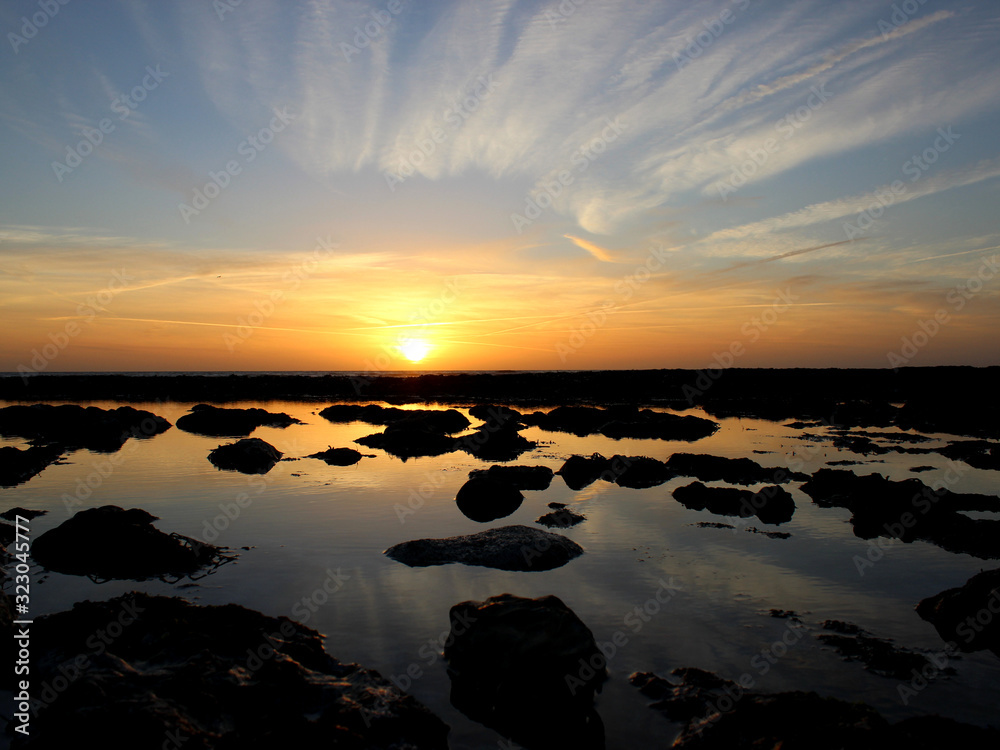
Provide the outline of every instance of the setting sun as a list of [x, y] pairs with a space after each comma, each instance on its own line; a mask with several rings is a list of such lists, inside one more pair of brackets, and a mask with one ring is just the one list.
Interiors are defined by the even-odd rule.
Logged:
[[418, 362], [425, 358], [430, 349], [430, 345], [424, 340], [420, 339], [406, 339], [400, 343], [399, 347], [401, 352], [406, 358], [412, 362]]

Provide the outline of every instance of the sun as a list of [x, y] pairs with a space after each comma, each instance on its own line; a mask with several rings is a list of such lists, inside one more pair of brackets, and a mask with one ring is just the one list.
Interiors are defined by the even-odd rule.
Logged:
[[430, 346], [427, 341], [420, 339], [406, 339], [400, 343], [399, 347], [402, 354], [410, 361], [415, 363], [424, 359], [430, 350]]

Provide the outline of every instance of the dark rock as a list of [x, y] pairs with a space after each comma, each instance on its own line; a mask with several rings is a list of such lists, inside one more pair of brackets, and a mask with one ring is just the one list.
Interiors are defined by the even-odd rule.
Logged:
[[459, 490], [456, 496], [456, 504], [463, 514], [472, 520], [483, 523], [508, 516], [519, 508], [524, 498], [521, 492], [514, 486], [505, 481], [489, 477], [484, 474], [470, 478]]
[[0, 436], [28, 438], [34, 445], [56, 444], [67, 450], [88, 449], [98, 452], [113, 452], [119, 450], [130, 437], [142, 439], [157, 435], [172, 427], [168, 421], [147, 411], [137, 410], [129, 406], [123, 406], [112, 410], [68, 404], [60, 405], [37, 404], [33, 405], [13, 405], [0, 409]]
[[[853, 624], [832, 620], [823, 623], [824, 628], [837, 631], [837, 634], [819, 634], [815, 637], [824, 644], [832, 647], [847, 660], [863, 662], [867, 670], [884, 677], [908, 681], [914, 672], [924, 675], [924, 680], [928, 674], [955, 674], [955, 670], [949, 667], [941, 668], [929, 660], [923, 654], [895, 646], [892, 641], [878, 638]], [[929, 667], [929, 672], [923, 670]]]
[[857, 465], [861, 465], [862, 461], [844, 459], [842, 460], [837, 460], [825, 462], [828, 466], [840, 466]]
[[667, 467], [679, 476], [691, 476], [703, 481], [724, 481], [731, 484], [751, 485], [763, 482], [781, 484], [791, 481], [803, 481], [810, 479], [808, 475], [781, 468], [766, 468], [747, 458], [728, 458], [702, 454], [674, 453], [666, 462]]
[[393, 429], [387, 427], [385, 431], [356, 439], [354, 442], [367, 447], [378, 448], [405, 461], [409, 458], [442, 455], [455, 451], [460, 447], [458, 439], [444, 434], [431, 432], [423, 429], [400, 427]]
[[987, 470], [1000, 470], [1000, 443], [993, 443], [985, 441], [962, 441], [952, 443], [936, 450], [937, 452], [949, 458], [960, 460], [975, 468]]
[[791, 537], [791, 534], [786, 532], [780, 532], [761, 530], [751, 526], [745, 529], [745, 532], [763, 535], [769, 538], [776, 539], [786, 539]]
[[494, 465], [484, 470], [474, 470], [469, 474], [470, 478], [485, 476], [493, 481], [505, 483], [520, 490], [545, 490], [550, 486], [553, 476], [553, 471], [547, 466], [510, 466]]
[[521, 417], [522, 422], [550, 431], [566, 432], [580, 436], [599, 434], [615, 439], [627, 438], [677, 440], [696, 440], [712, 434], [718, 429], [718, 423], [695, 416], [656, 412], [648, 409], [640, 410], [630, 407], [616, 407], [605, 409], [582, 406], [560, 406], [547, 413], [538, 412]]
[[851, 703], [802, 691], [769, 694], [745, 690], [741, 685], [700, 670], [674, 669], [672, 682], [649, 672], [631, 674], [630, 682], [655, 701], [651, 706], [671, 720], [683, 723], [684, 728], [673, 744], [673, 748], [723, 748], [737, 750], [785, 749], [808, 748], [812, 750], [883, 750], [887, 747], [904, 747], [910, 750], [938, 750], [942, 747], [994, 747], [1000, 739], [1000, 732], [974, 726], [935, 716], [922, 716], [890, 724], [872, 707], [860, 702]]
[[66, 521], [35, 539], [32, 545], [32, 554], [36, 562], [48, 569], [60, 573], [89, 576], [98, 579], [128, 579], [173, 578], [190, 577], [206, 568], [215, 568], [233, 558], [221, 549], [175, 533], [166, 535], [151, 524], [158, 518], [138, 508], [126, 510], [111, 505], [81, 511]]
[[[15, 541], [16, 535], [16, 528], [14, 524], [4, 523], [0, 523], [0, 545], [6, 547]], [[6, 553], [5, 549], [2, 553]], [[0, 557], [4, 556], [0, 553]]]
[[388, 557], [412, 567], [418, 567], [455, 563], [517, 571], [539, 571], [557, 568], [583, 553], [583, 549], [570, 539], [553, 533], [521, 525], [514, 525], [486, 530], [476, 534], [439, 539], [418, 539], [397, 544], [384, 552]]
[[325, 461], [328, 465], [343, 466], [354, 465], [360, 461], [363, 455], [358, 451], [348, 448], [335, 448], [331, 447], [326, 450], [307, 456], [309, 458], [315, 458]]
[[928, 465], [922, 465], [920, 466], [909, 467], [909, 471], [916, 473], [934, 470], [936, 467]]
[[470, 415], [485, 422], [493, 422], [499, 424], [510, 420], [516, 422], [520, 422], [523, 416], [519, 411], [506, 406], [480, 404], [472, 407], [468, 410]]
[[950, 589], [922, 600], [915, 608], [919, 616], [933, 625], [943, 640], [966, 652], [989, 649], [1000, 657], [1000, 618], [996, 614], [1000, 609], [1000, 569], [979, 572], [960, 587]]
[[60, 446], [38, 445], [22, 450], [13, 446], [6, 446], [0, 447], [0, 486], [7, 487], [12, 487], [27, 481], [41, 472], [50, 465], [61, 459], [64, 451]]
[[[285, 617], [273, 618], [236, 605], [195, 606], [180, 599], [133, 593], [104, 602], [81, 602], [70, 611], [36, 618], [32, 633], [36, 650], [31, 670], [41, 685], [61, 684], [68, 664], [77, 675], [31, 723], [30, 748], [73, 747], [85, 736], [100, 737], [101, 748], [155, 750], [169, 746], [200, 750], [264, 750], [276, 747], [334, 747], [352, 750], [446, 749], [448, 727], [426, 708], [376, 672], [336, 660], [325, 652], [321, 634]], [[109, 623], [121, 623], [120, 634], [97, 652], [87, 639], [107, 631]], [[83, 668], [73, 662], [80, 654], [89, 655]]]
[[755, 516], [765, 523], [780, 524], [791, 520], [795, 509], [794, 499], [786, 490], [777, 486], [767, 486], [757, 492], [728, 487], [708, 487], [700, 482], [695, 482], [685, 486], [676, 488], [673, 492], [673, 497], [685, 507], [695, 510], [706, 510], [717, 515], [736, 516], [743, 518]]
[[557, 510], [568, 507], [566, 503], [555, 502], [551, 502], [546, 505], [551, 509]]
[[515, 460], [522, 454], [535, 448], [538, 444], [525, 438], [519, 434], [520, 425], [512, 421], [507, 421], [501, 424], [489, 422], [480, 427], [473, 433], [457, 439], [458, 448], [482, 460], [493, 461], [510, 461]]
[[575, 491], [583, 489], [591, 484], [604, 474], [610, 470], [610, 461], [599, 453], [595, 453], [588, 457], [576, 455], [571, 455], [555, 473], [561, 476], [568, 487]]
[[284, 413], [274, 413], [258, 408], [223, 408], [199, 403], [187, 414], [178, 419], [177, 427], [185, 431], [205, 436], [216, 437], [247, 437], [257, 428], [263, 426], [282, 428], [302, 422]]
[[787, 610], [771, 608], [768, 613], [770, 617], [781, 619], [789, 619], [795, 621], [801, 622], [801, 618], [799, 614], [793, 610]]
[[48, 511], [42, 510], [30, 510], [22, 508], [18, 506], [10, 509], [4, 513], [0, 513], [0, 518], [1, 518], [11, 521], [15, 521], [18, 516], [25, 518], [30, 520], [48, 513]]
[[436, 433], [452, 433], [462, 431], [470, 425], [469, 420], [455, 409], [442, 410], [422, 409], [402, 409], [395, 407], [384, 407], [377, 405], [338, 404], [330, 406], [319, 412], [320, 416], [332, 422], [341, 423], [359, 421], [377, 425], [398, 425], [400, 429], [424, 431]]
[[639, 489], [656, 486], [668, 481], [676, 476], [675, 472], [663, 462], [649, 457], [641, 456], [627, 456], [615, 455], [609, 461], [609, 469], [600, 477], [624, 487]]
[[603, 726], [593, 707], [594, 696], [606, 678], [606, 660], [586, 625], [555, 595], [531, 599], [504, 594], [480, 602], [468, 601], [453, 606], [449, 614], [451, 629], [443, 651], [452, 685], [451, 698], [453, 705], [470, 718], [500, 732], [526, 748], [604, 748]]
[[568, 528], [586, 520], [586, 516], [577, 513], [567, 508], [562, 508], [546, 514], [538, 518], [535, 522], [550, 528], [556, 527], [561, 528]]
[[237, 471], [247, 474], [265, 474], [270, 471], [277, 462], [281, 460], [282, 453], [268, 443], [258, 438], [245, 438], [233, 443], [219, 446], [211, 451], [208, 457], [210, 462], [219, 469]]
[[994, 496], [954, 493], [944, 488], [934, 490], [914, 478], [893, 482], [877, 474], [859, 476], [848, 470], [820, 469], [800, 488], [820, 507], [844, 507], [852, 512], [851, 522], [856, 536], [867, 539], [885, 535], [908, 543], [920, 538], [952, 552], [966, 553], [983, 558], [1000, 558], [1000, 521], [976, 519], [964, 515], [961, 511], [1000, 511], [1000, 498]]
[[702, 528], [715, 528], [735, 530], [735, 526], [731, 524], [724, 523], [718, 522], [698, 522], [692, 525]]

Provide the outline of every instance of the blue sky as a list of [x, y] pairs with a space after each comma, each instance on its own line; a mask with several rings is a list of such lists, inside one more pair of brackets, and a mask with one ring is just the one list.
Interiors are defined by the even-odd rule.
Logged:
[[1000, 181], [1000, 5], [987, 2], [475, 2], [190, 1], [168, 2], [4, 2], [0, 128], [0, 307], [11, 334], [0, 348], [1, 369], [399, 369], [410, 365], [399, 344], [418, 338], [429, 352], [419, 366], [438, 368], [705, 367], [735, 349], [739, 366], [855, 366], [1000, 364], [996, 267]]

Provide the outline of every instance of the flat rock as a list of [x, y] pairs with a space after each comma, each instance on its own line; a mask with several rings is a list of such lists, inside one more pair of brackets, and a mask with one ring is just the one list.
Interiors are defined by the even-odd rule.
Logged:
[[523, 427], [511, 419], [500, 423], [488, 422], [477, 428], [472, 434], [462, 436], [457, 439], [457, 447], [475, 457], [488, 461], [512, 461], [536, 447], [537, 443], [525, 438], [517, 431]]
[[263, 426], [282, 428], [302, 422], [284, 413], [274, 413], [258, 408], [225, 408], [204, 404], [198, 404], [187, 414], [178, 419], [177, 427], [185, 431], [205, 436], [216, 437], [247, 437], [257, 428]]
[[810, 479], [808, 475], [781, 468], [766, 468], [748, 458], [728, 458], [703, 454], [675, 453], [666, 461], [666, 466], [679, 476], [691, 476], [703, 481], [724, 481], [731, 484], [749, 485], [760, 483], [769, 483], [782, 484], [791, 481], [803, 481]]
[[17, 506], [0, 514], [0, 518], [11, 521], [15, 521], [18, 516], [25, 518], [30, 520], [47, 514], [49, 511], [41, 510], [31, 510], [25, 509], [19, 506]]
[[947, 666], [942, 669], [921, 653], [896, 646], [891, 640], [881, 639], [853, 624], [835, 620], [828, 620], [823, 623], [823, 628], [835, 632], [818, 634], [817, 639], [824, 644], [833, 648], [848, 661], [861, 661], [867, 670], [877, 675], [902, 681], [910, 681], [915, 670], [918, 674], [935, 676], [939, 674], [954, 675], [956, 670]]
[[936, 449], [938, 453], [950, 458], [961, 460], [969, 465], [979, 469], [1000, 471], [1000, 443], [989, 442], [981, 441], [966, 441], [954, 442], [941, 448]]
[[566, 432], [580, 436], [602, 434], [613, 439], [632, 438], [639, 439], [696, 440], [712, 434], [717, 430], [719, 425], [713, 421], [694, 416], [657, 412], [647, 409], [640, 410], [633, 407], [614, 407], [606, 409], [586, 406], [560, 406], [547, 413], [538, 412], [520, 417], [523, 422], [550, 431]]
[[583, 553], [583, 548], [566, 537], [523, 525], [512, 525], [488, 530], [475, 534], [439, 539], [418, 539], [397, 544], [384, 552], [388, 557], [412, 567], [419, 567], [455, 563], [515, 571], [539, 571], [557, 568]]
[[343, 466], [353, 465], [359, 462], [363, 456], [360, 452], [350, 448], [336, 448], [330, 447], [327, 450], [312, 454], [306, 457], [324, 460], [328, 465]]
[[38, 445], [23, 450], [13, 446], [0, 446], [0, 487], [12, 487], [27, 481], [40, 473], [50, 465], [60, 460], [63, 454], [63, 450], [60, 446]]
[[593, 708], [593, 699], [606, 677], [606, 660], [588, 627], [559, 598], [550, 595], [532, 599], [504, 594], [481, 601], [466, 601], [450, 608], [450, 632], [443, 651], [452, 685], [452, 704], [466, 715], [529, 748], [581, 747], [590, 748], [604, 747], [603, 727]]
[[177, 534], [167, 534], [151, 525], [158, 518], [139, 508], [125, 510], [117, 506], [109, 505], [80, 511], [58, 526], [44, 533], [33, 541], [31, 552], [36, 562], [52, 571], [68, 574], [89, 576], [98, 579], [124, 579], [177, 578], [193, 575], [207, 569], [212, 569], [233, 558], [220, 548]]
[[586, 520], [586, 516], [575, 512], [567, 508], [560, 508], [539, 517], [535, 522], [550, 528], [568, 528]]
[[519, 490], [546, 490], [550, 485], [554, 474], [551, 468], [544, 466], [516, 466], [494, 465], [486, 469], [479, 469], [470, 471], [469, 478], [485, 477], [493, 481], [507, 484]]
[[268, 443], [258, 438], [244, 438], [234, 443], [222, 445], [212, 450], [208, 457], [210, 462], [219, 469], [236, 471], [247, 474], [264, 474], [270, 471], [277, 462], [281, 460], [282, 453]]
[[322, 410], [319, 415], [331, 422], [342, 423], [359, 421], [377, 425], [387, 425], [397, 424], [406, 429], [414, 429], [440, 433], [452, 433], [462, 431], [470, 425], [469, 420], [455, 409], [440, 410], [424, 409], [403, 409], [396, 407], [385, 407], [373, 404], [362, 405], [354, 404], [334, 404]]
[[459, 449], [459, 440], [446, 434], [432, 432], [422, 429], [399, 427], [359, 438], [353, 442], [367, 447], [376, 448], [404, 460], [415, 457], [444, 455]]
[[[32, 722], [28, 748], [74, 747], [86, 736], [100, 737], [100, 747], [157, 750], [166, 746], [209, 750], [334, 747], [350, 750], [446, 750], [448, 727], [425, 707], [375, 671], [335, 659], [326, 653], [320, 633], [284, 617], [273, 618], [236, 605], [196, 606], [180, 599], [133, 593], [103, 602], [80, 602], [69, 611], [36, 618], [32, 631], [34, 647], [32, 673], [40, 686], [58, 684], [73, 673], [69, 689], [57, 693]], [[121, 624], [120, 633], [96, 651], [88, 638], [109, 631], [108, 623]]]
[[56, 405], [36, 404], [32, 405], [13, 405], [0, 409], [0, 436], [26, 438], [36, 445], [58, 445], [68, 450], [87, 449], [99, 452], [114, 452], [120, 449], [130, 437], [147, 438], [160, 434], [172, 426], [168, 421], [150, 412], [124, 406], [108, 410], [71, 404]]

